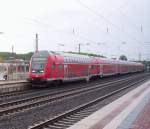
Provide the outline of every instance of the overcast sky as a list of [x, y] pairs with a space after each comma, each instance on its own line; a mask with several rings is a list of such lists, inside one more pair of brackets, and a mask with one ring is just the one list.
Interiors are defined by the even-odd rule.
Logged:
[[[150, 59], [150, 0], [0, 0], [0, 32], [4, 33], [0, 35], [0, 51], [11, 51], [11, 46], [14, 45], [14, 51], [18, 53], [24, 53], [34, 51], [35, 47], [35, 34], [38, 33], [39, 35], [39, 50], [73, 51], [78, 51], [78, 44], [81, 43], [81, 51], [86, 52], [97, 53], [102, 54], [108, 57], [117, 57], [121, 54], [125, 54], [129, 59], [138, 59], [140, 54], [143, 59]], [[59, 45], [64, 43], [64, 46]]]

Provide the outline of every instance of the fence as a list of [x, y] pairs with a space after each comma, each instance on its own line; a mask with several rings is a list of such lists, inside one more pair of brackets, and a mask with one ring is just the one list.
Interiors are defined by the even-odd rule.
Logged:
[[[22, 80], [26, 79], [28, 74], [29, 68], [29, 64], [21, 63], [0, 63], [0, 80], [6, 80], [4, 79], [9, 80]], [[5, 79], [3, 78], [6, 77]]]

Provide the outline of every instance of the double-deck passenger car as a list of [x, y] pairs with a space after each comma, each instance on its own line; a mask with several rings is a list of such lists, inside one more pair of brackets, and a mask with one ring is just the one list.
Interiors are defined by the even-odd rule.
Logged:
[[44, 51], [39, 51], [33, 54], [30, 62], [29, 73], [29, 79], [32, 83], [33, 84], [45, 84], [48, 82], [59, 82], [77, 80], [84, 79], [88, 81], [89, 81], [89, 79], [95, 76], [100, 76], [100, 77], [113, 75], [130, 73], [139, 72], [144, 70], [144, 65], [140, 63], [125, 61], [121, 61], [104, 58], [92, 57], [83, 55], [66, 53], [60, 53]]

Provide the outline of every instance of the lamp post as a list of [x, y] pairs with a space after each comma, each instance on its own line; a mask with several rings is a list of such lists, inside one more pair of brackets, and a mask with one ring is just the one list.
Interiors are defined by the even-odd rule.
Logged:
[[84, 46], [86, 45], [87, 46], [91, 44], [89, 43], [84, 44], [82, 43], [77, 44], [79, 45], [78, 51], [79, 55], [81, 52], [81, 45]]

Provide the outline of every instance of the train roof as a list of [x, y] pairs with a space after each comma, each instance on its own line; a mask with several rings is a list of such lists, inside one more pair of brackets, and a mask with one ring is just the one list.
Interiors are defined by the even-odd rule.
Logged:
[[34, 52], [34, 56], [38, 55], [43, 56], [54, 55], [63, 56], [65, 60], [73, 60], [71, 61], [75, 60], [79, 60], [75, 62], [80, 62], [84, 61], [84, 63], [101, 63], [106, 64], [104, 63], [113, 64], [117, 64], [115, 63], [120, 64], [124, 64], [139, 65], [143, 65], [142, 63], [136, 62], [127, 61], [119, 60], [115, 60], [107, 58], [96, 57], [85, 55], [78, 54], [74, 53], [65, 52], [57, 51], [50, 51], [42, 50], [37, 53], [39, 54], [35, 53]]
[[60, 52], [62, 51], [56, 52], [50, 51], [49, 53], [51, 54], [64, 56], [73, 57], [86, 58], [90, 58], [90, 56], [86, 55], [82, 55], [74, 53], [64, 52]]

